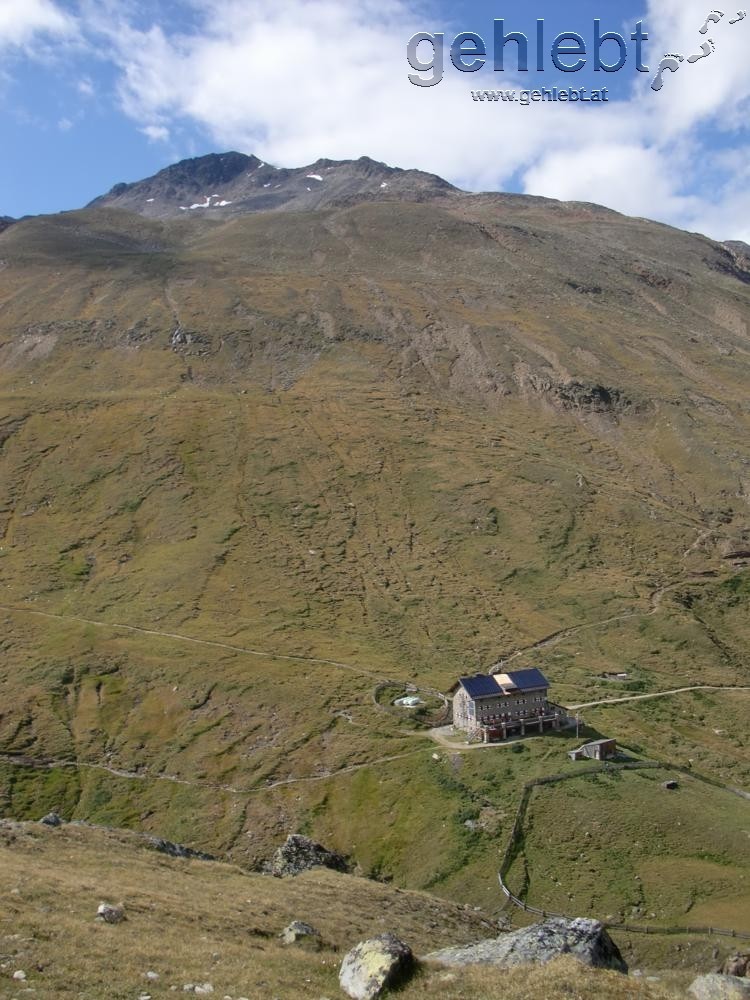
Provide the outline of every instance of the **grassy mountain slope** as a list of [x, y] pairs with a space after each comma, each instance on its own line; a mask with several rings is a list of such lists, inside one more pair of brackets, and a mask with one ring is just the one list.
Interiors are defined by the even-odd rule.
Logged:
[[[147, 829], [251, 863], [265, 856], [281, 834], [300, 827], [351, 855], [365, 871], [497, 908], [493, 867], [523, 780], [558, 768], [574, 737], [544, 738], [523, 752], [432, 756], [436, 746], [373, 697], [383, 679], [446, 691], [456, 678], [561, 631], [557, 639], [516, 662], [542, 665], [558, 701], [574, 705], [621, 694], [601, 674], [626, 670], [635, 694], [698, 684], [750, 685], [747, 666], [748, 406], [750, 275], [739, 252], [696, 236], [588, 206], [509, 196], [450, 196], [427, 203], [367, 203], [312, 212], [261, 213], [210, 225], [198, 219], [149, 220], [107, 208], [19, 222], [0, 235], [0, 610], [3, 656], [0, 674], [0, 753], [76, 763], [83, 769], [0, 766], [4, 813], [25, 817], [54, 806], [80, 818]], [[692, 759], [711, 776], [747, 787], [750, 777], [739, 693], [719, 693], [704, 712], [693, 696], [585, 710], [589, 724], [664, 760]], [[464, 821], [474, 809], [496, 810], [489, 832], [470, 832]]]
[[[549, 911], [606, 914], [623, 923], [645, 918], [658, 925], [690, 926], [726, 926], [750, 933], [745, 883], [750, 875], [750, 857], [746, 849], [747, 801], [668, 770], [616, 772], [539, 789], [526, 820], [523, 846], [508, 882], [518, 887], [527, 878], [529, 903]], [[675, 792], [663, 789], [662, 783], [677, 776], [679, 787]], [[568, 875], [572, 863], [576, 878]]]

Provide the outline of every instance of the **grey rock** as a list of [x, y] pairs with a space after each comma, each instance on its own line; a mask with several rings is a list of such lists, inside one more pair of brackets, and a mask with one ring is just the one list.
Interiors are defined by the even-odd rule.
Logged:
[[570, 954], [585, 964], [593, 967], [606, 968], [626, 973], [628, 968], [617, 947], [601, 923], [595, 920], [583, 918], [568, 920], [560, 918], [549, 918], [543, 922], [472, 945], [446, 948], [428, 955], [428, 959], [450, 965], [488, 964], [505, 967], [534, 963], [545, 963], [563, 954]]
[[348, 872], [348, 866], [346, 861], [342, 856], [299, 834], [292, 834], [276, 852], [271, 860], [270, 869], [271, 874], [277, 877], [294, 876], [317, 867], [323, 867], [342, 872]]
[[416, 963], [411, 949], [394, 935], [389, 933], [360, 943], [345, 956], [340, 969], [339, 980], [342, 990], [353, 1000], [376, 1000], [387, 989], [399, 986], [408, 980], [416, 968]]
[[62, 818], [58, 814], [51, 812], [43, 817], [39, 822], [44, 825], [55, 828], [62, 826], [64, 822]]
[[688, 991], [689, 995], [697, 1000], [748, 1000], [750, 996], [750, 980], [738, 977], [713, 973], [698, 977], [691, 985]]
[[735, 954], [726, 959], [720, 971], [725, 975], [737, 977], [750, 977], [750, 954]]
[[322, 943], [320, 932], [309, 924], [301, 921], [294, 921], [285, 928], [279, 936], [282, 943], [286, 945], [301, 945], [305, 947], [316, 949], [320, 948]]
[[147, 841], [150, 848], [160, 853], [176, 858], [189, 859], [207, 861], [213, 861], [217, 860], [215, 856], [178, 844], [153, 836], [148, 836]]
[[[389, 199], [425, 201], [444, 197], [457, 190], [441, 178], [415, 170], [397, 170], [363, 156], [357, 160], [336, 161], [323, 159], [302, 168], [280, 169], [235, 151], [181, 161], [140, 182], [116, 184], [107, 195], [95, 200], [91, 206], [123, 209], [153, 218], [170, 218], [204, 216], [224, 219], [255, 212], [318, 209], [363, 201], [381, 201], [386, 194]], [[0, 218], [0, 232], [6, 223]]]
[[101, 902], [97, 911], [97, 918], [102, 921], [109, 924], [119, 924], [125, 920], [125, 912], [123, 907]]

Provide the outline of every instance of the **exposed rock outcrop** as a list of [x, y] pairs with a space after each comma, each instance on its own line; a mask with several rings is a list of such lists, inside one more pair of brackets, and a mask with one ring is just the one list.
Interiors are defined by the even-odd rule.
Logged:
[[270, 863], [270, 873], [276, 877], [295, 876], [317, 867], [323, 867], [346, 873], [349, 867], [344, 857], [299, 834], [291, 834], [286, 841], [275, 853]]
[[714, 256], [704, 258], [704, 263], [712, 270], [732, 277], [746, 284], [750, 284], [750, 259], [740, 250], [736, 249], [737, 243], [725, 244], [723, 248], [717, 248]]
[[633, 405], [631, 400], [619, 389], [596, 384], [585, 384], [575, 381], [566, 384], [552, 385], [549, 390], [560, 402], [564, 408], [596, 412], [618, 412], [629, 408]]
[[489, 964], [504, 967], [533, 963], [545, 963], [563, 954], [570, 954], [586, 965], [627, 973], [627, 967], [617, 947], [601, 923], [592, 919], [581, 918], [570, 920], [551, 918], [543, 922], [465, 947], [451, 947], [429, 954], [426, 959], [449, 965]]
[[725, 542], [721, 549], [722, 558], [726, 560], [734, 560], [750, 558], [750, 532], [744, 531]]
[[645, 400], [637, 401], [629, 397], [625, 391], [615, 387], [592, 382], [584, 382], [573, 379], [563, 379], [551, 371], [541, 372], [521, 368], [514, 373], [514, 380], [522, 392], [529, 392], [564, 410], [585, 413], [609, 414], [619, 416], [627, 411], [640, 412], [650, 406]]
[[392, 934], [388, 933], [360, 943], [345, 956], [340, 969], [339, 980], [342, 990], [353, 1000], [376, 1000], [386, 990], [397, 986], [407, 981], [414, 972], [416, 964], [412, 951], [407, 945]]
[[125, 209], [153, 219], [206, 216], [222, 219], [250, 213], [286, 210], [307, 210], [358, 203], [362, 201], [379, 202], [396, 199], [414, 202], [424, 202], [461, 194], [456, 188], [441, 178], [421, 171], [393, 168], [364, 156], [356, 160], [320, 159], [305, 167], [279, 168], [238, 152], [225, 152], [184, 160], [168, 166], [152, 177], [133, 183], [118, 183], [105, 195], [94, 200], [89, 207]]
[[642, 263], [638, 262], [633, 265], [633, 272], [647, 285], [652, 288], [659, 289], [664, 289], [669, 288], [672, 283], [672, 278], [658, 272]]
[[735, 954], [726, 959], [720, 971], [724, 975], [739, 977], [746, 977], [750, 978], [750, 954]]
[[717, 974], [708, 974], [697, 978], [691, 985], [688, 991], [689, 995], [697, 1000], [747, 1000], [750, 996], [750, 980], [733, 976]]
[[215, 861], [218, 859], [213, 855], [209, 854], [168, 841], [161, 838], [151, 836], [146, 839], [149, 847], [158, 852], [173, 857], [187, 859], [207, 861]]
[[43, 825], [55, 828], [62, 826], [64, 822], [58, 814], [51, 812], [43, 817], [39, 822]]

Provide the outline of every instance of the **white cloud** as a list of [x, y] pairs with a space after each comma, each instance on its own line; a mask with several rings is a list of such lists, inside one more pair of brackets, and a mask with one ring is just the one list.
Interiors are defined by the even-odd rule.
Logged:
[[[750, 17], [730, 25], [736, 13], [727, 11], [718, 24], [712, 22], [705, 36], [699, 33], [712, 6], [703, 0], [650, 0], [644, 20], [648, 26], [651, 73], [636, 80], [629, 102], [609, 106], [605, 123], [620, 122], [619, 136], [609, 127], [588, 144], [579, 137], [574, 149], [566, 145], [566, 153], [541, 149], [538, 160], [524, 172], [524, 189], [529, 193], [574, 200], [594, 201], [627, 213], [658, 219], [718, 238], [747, 238], [748, 228], [742, 206], [750, 206], [750, 196], [746, 196], [748, 167], [741, 148], [714, 153], [712, 140], [701, 133], [706, 125], [716, 133], [729, 133], [746, 124], [750, 95], [750, 64], [745, 53], [750, 42]], [[662, 56], [674, 52], [686, 57], [675, 73], [665, 72], [663, 89], [657, 93], [649, 87]], [[709, 37], [716, 47], [709, 56], [691, 64], [687, 61]]]
[[569, 200], [583, 200], [606, 205], [629, 215], [656, 218], [677, 218], [686, 216], [700, 207], [697, 199], [676, 194], [673, 178], [682, 176], [680, 156], [670, 155], [655, 147], [610, 141], [603, 143], [594, 142], [581, 148], [548, 154], [525, 174], [525, 193]]
[[[417, 20], [413, 4], [400, 0], [282, 0], [196, 0], [189, 5], [197, 20], [181, 34], [158, 22], [149, 27], [138, 4], [104, 1], [86, 6], [86, 30], [120, 70], [119, 97], [124, 110], [152, 142], [163, 142], [186, 121], [199, 125], [217, 148], [238, 148], [283, 165], [306, 165], [321, 156], [345, 158], [366, 154], [396, 165], [430, 170], [471, 189], [499, 189], [520, 177], [525, 191], [548, 196], [598, 202], [617, 209], [707, 231], [724, 238], [745, 230], [732, 205], [743, 203], [743, 161], [721, 163], [712, 179], [706, 172], [712, 149], [699, 130], [744, 127], [750, 102], [750, 63], [744, 52], [750, 41], [750, 17], [732, 26], [730, 12], [703, 37], [698, 32], [710, 8], [703, 0], [647, 0], [648, 56], [654, 71], [662, 50], [691, 55], [708, 36], [716, 43], [710, 56], [666, 75], [664, 88], [657, 94], [650, 90], [651, 74], [637, 74], [630, 98], [595, 108], [474, 103], [468, 93], [473, 86], [523, 87], [506, 73], [500, 82], [492, 73], [468, 77], [447, 67], [444, 82], [433, 88], [416, 88], [407, 83], [406, 40], [431, 19]], [[25, 9], [61, 15], [48, 0], [29, 0]]]
[[[470, 186], [494, 188], [509, 181], [515, 171], [533, 160], [548, 141], [563, 141], [569, 127], [557, 108], [489, 107], [472, 102], [469, 89], [480, 84], [451, 70], [438, 88], [416, 88], [407, 82], [406, 41], [424, 25], [401, 0], [352, 4], [346, 0], [281, 0], [272, 7], [257, 0], [216, 0], [205, 9], [205, 25], [193, 34], [169, 37], [159, 25], [139, 31], [124, 22], [104, 24], [121, 67], [120, 95], [124, 109], [143, 128], [163, 128], [184, 117], [202, 126], [218, 148], [237, 147], [283, 165], [306, 165], [319, 157], [348, 158], [366, 154], [396, 165], [428, 169]], [[585, 135], [593, 134], [598, 125], [581, 115], [576, 128]]]
[[170, 133], [167, 127], [159, 125], [148, 125], [141, 128], [140, 131], [153, 142], [164, 142], [170, 140]]
[[72, 36], [75, 32], [75, 23], [73, 18], [62, 10], [51, 0], [0, 0], [0, 47], [11, 46], [26, 46], [34, 40], [36, 36]]

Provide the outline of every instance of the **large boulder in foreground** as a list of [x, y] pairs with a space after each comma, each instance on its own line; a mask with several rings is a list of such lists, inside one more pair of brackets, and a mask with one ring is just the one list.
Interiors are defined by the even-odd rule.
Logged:
[[346, 873], [349, 869], [347, 862], [342, 856], [299, 834], [291, 834], [286, 841], [275, 853], [270, 864], [270, 873], [277, 877], [294, 876], [317, 867], [323, 867]]
[[709, 974], [697, 978], [690, 986], [688, 992], [690, 996], [696, 1000], [750, 1000], [750, 980], [733, 976], [718, 974]]
[[503, 967], [534, 963], [546, 963], [561, 955], [569, 954], [588, 966], [610, 969], [626, 973], [628, 968], [618, 949], [601, 923], [592, 919], [581, 918], [570, 920], [559, 918], [550, 918], [541, 923], [515, 931], [506, 933], [495, 939], [485, 940], [473, 945], [446, 948], [428, 955], [427, 959], [450, 965], [488, 964]]
[[353, 1000], [376, 1000], [387, 989], [396, 987], [406, 982], [414, 972], [416, 963], [411, 949], [392, 934], [388, 933], [360, 943], [345, 956], [340, 969], [339, 980], [342, 990]]

